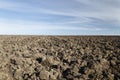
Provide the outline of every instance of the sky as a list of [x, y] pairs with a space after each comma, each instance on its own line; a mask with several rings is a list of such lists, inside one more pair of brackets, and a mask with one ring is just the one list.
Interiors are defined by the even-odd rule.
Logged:
[[0, 34], [7, 35], [120, 35], [120, 0], [0, 0]]

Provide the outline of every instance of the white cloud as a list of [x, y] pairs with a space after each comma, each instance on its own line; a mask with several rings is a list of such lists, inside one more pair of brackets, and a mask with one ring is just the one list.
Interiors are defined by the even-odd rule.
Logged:
[[[108, 3], [109, 1], [109, 0], [105, 1], [106, 0], [100, 1], [96, 0], [90, 1], [92, 0], [73, 0], [73, 1], [81, 3], [89, 7], [85, 7], [75, 6], [71, 9], [72, 8], [64, 9], [59, 10], [57, 7], [53, 9], [48, 7], [49, 8], [44, 8], [40, 6], [36, 7], [38, 6], [31, 5], [27, 3], [17, 2], [10, 2], [2, 0], [1, 2], [0, 0], [0, 8], [3, 9], [7, 10], [20, 12], [25, 13], [30, 13], [34, 14], [35, 13], [39, 14], [41, 13], [46, 14], [67, 16], [74, 17], [74, 19], [71, 19], [66, 21], [62, 23], [60, 22], [55, 23], [57, 24], [51, 24], [47, 22], [47, 23], [31, 21], [17, 20], [13, 20], [13, 21], [5, 19], [6, 20], [1, 19], [0, 22], [0, 28], [1, 33], [3, 31], [23, 30], [41, 30], [41, 31], [44, 30], [77, 30], [106, 30], [104, 29], [98, 28], [100, 27], [90, 25], [90, 28], [89, 26], [85, 26], [87, 23], [91, 23], [93, 20], [89, 18], [96, 18], [100, 19], [104, 21], [108, 21], [108, 23], [113, 24], [120, 25], [120, 6], [118, 6], [117, 9], [115, 5], [112, 5], [112, 3]], [[71, 24], [84, 24], [84, 26], [75, 27], [76, 26], [69, 26]], [[118, 3], [119, 5], [120, 1], [117, 0], [113, 1], [110, 0], [111, 2]], [[68, 4], [70, 3], [65, 3]], [[65, 5], [60, 5], [63, 6]], [[75, 9], [77, 8], [78, 10]], [[69, 25], [67, 25], [68, 23]]]
[[94, 28], [94, 30], [103, 30], [100, 28], [92, 27], [92, 28], [90, 27], [76, 27], [70, 26], [72, 27], [68, 26], [60, 25], [59, 26], [55, 24], [45, 23], [35, 22], [31, 21], [33, 22], [27, 21], [20, 21], [22, 20], [11, 21], [13, 20], [9, 21], [11, 20], [0, 19], [0, 32], [1, 32], [7, 33], [6, 32], [10, 33], [8, 32], [12, 33], [10, 32], [14, 33], [14, 31], [22, 31], [20, 32], [24, 31], [28, 31], [27, 32], [32, 31], [36, 31], [40, 30], [38, 31], [47, 30], [45, 31], [49, 30], [47, 31], [51, 30], [55, 30], [53, 31], [60, 30], [91, 30], [92, 32], [93, 29]]
[[[91, 7], [90, 11], [89, 8], [87, 11], [81, 11], [81, 7], [80, 10], [77, 11], [73, 9], [71, 10], [72, 9], [68, 9], [66, 12], [63, 8], [63, 12], [61, 9], [61, 11], [57, 9], [57, 8], [53, 10], [54, 9], [49, 9], [43, 8], [32, 6], [26, 3], [9, 2], [7, 1], [0, 1], [0, 8], [1, 8], [14, 11], [23, 12], [37, 13], [40, 14], [38, 13], [43, 13], [57, 15], [71, 16], [74, 17], [81, 19], [81, 17], [91, 17], [103, 19], [111, 19], [119, 21], [118, 20], [120, 21], [120, 14], [119, 16], [120, 12], [120, 7], [118, 8], [116, 8], [111, 5], [107, 6], [108, 5], [107, 4], [108, 3], [104, 3], [104, 4], [106, 4], [106, 5], [105, 5], [104, 6], [102, 1], [101, 0], [102, 3], [99, 2], [101, 1], [94, 0], [93, 1], [87, 0], [75, 0], [81, 2], [79, 3], [87, 4], [85, 5]], [[86, 10], [86, 8], [84, 9]]]

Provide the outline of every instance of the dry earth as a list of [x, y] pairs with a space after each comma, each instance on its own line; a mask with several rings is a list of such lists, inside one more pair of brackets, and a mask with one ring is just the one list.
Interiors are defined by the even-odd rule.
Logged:
[[69, 37], [65, 36], [59, 37], [61, 36], [0, 36], [0, 80], [120, 80], [120, 36], [103, 37], [83, 36], [74, 36]]

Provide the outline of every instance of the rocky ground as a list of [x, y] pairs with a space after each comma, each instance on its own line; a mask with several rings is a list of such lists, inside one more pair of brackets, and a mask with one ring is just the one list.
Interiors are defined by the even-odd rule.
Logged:
[[0, 80], [120, 80], [120, 37], [109, 37], [100, 37], [81, 36], [73, 36], [69, 37], [65, 36], [61, 37], [55, 36], [0, 36]]

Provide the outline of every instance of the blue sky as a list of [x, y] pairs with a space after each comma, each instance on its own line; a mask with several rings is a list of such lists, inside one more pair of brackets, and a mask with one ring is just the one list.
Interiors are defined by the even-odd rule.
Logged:
[[0, 0], [0, 34], [15, 34], [36, 35], [120, 35], [120, 0]]

